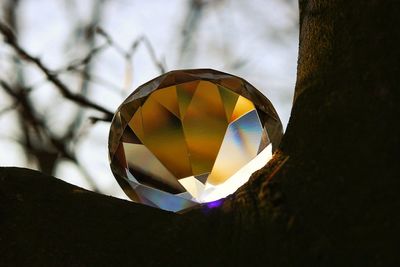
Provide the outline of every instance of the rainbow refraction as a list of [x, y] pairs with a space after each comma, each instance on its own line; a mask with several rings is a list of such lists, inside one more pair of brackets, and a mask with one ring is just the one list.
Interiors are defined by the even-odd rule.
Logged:
[[113, 119], [110, 131], [109, 144], [110, 165], [114, 175], [126, 194], [134, 201], [173, 212], [181, 212], [203, 203], [214, 202], [231, 194], [247, 181], [252, 173], [263, 166], [270, 158], [273, 150], [279, 142], [282, 135], [282, 127], [278, 116], [268, 99], [242, 78], [209, 69], [183, 70], [169, 72], [139, 87], [119, 107]]

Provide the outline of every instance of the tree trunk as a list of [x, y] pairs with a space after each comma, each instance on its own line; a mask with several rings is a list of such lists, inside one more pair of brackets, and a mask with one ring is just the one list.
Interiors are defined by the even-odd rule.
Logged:
[[395, 190], [400, 188], [398, 155], [400, 134], [398, 125], [399, 117], [400, 51], [398, 47], [400, 39], [400, 1], [363, 1], [332, 0], [328, 1], [300, 0], [300, 46], [295, 100], [290, 121], [279, 151], [265, 168], [255, 173], [250, 181], [237, 192], [226, 199], [222, 207], [214, 209], [200, 208], [181, 215], [177, 215], [86, 191], [39, 173], [24, 169], [0, 168], [0, 265], [75, 266], [123, 265], [138, 266], [156, 265], [219, 266], [226, 264], [241, 266], [393, 266], [400, 264], [398, 250], [400, 198]]

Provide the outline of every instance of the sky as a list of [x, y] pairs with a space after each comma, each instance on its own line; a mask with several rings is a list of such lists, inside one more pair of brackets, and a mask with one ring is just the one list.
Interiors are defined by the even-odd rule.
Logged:
[[[166, 70], [193, 68], [211, 68], [233, 74], [244, 78], [267, 96], [274, 105], [285, 128], [289, 119], [295, 83], [298, 46], [298, 13], [297, 1], [259, 0], [246, 1], [238, 0], [208, 0], [200, 11], [190, 7], [190, 0], [152, 0], [148, 1], [132, 0], [106, 1], [99, 13], [99, 25], [113, 40], [118, 48], [107, 48], [97, 55], [93, 61], [92, 72], [98, 79], [89, 85], [88, 98], [114, 112], [124, 98], [140, 85], [161, 74], [159, 67], [155, 64], [153, 57], [164, 64]], [[78, 40], [74, 36], [75, 25], [87, 23], [93, 18], [94, 1], [22, 0], [17, 12], [20, 44], [30, 53], [41, 58], [51, 69], [56, 70], [84, 56], [88, 51], [76, 49]], [[82, 135], [76, 146], [79, 161], [96, 184], [100, 192], [118, 197], [126, 198], [109, 169], [107, 147], [109, 124], [100, 122], [87, 129], [82, 125]], [[64, 130], [63, 125], [69, 117], [69, 110], [76, 109], [75, 105], [62, 99], [57, 92], [32, 65], [25, 65], [24, 70], [26, 84], [36, 86], [31, 97], [39, 112], [47, 116], [49, 125], [55, 132]], [[0, 117], [0, 166], [34, 167], [29, 164], [23, 154], [23, 150], [13, 137], [18, 130], [13, 112], [8, 112]], [[82, 171], [69, 162], [65, 161], [59, 163], [54, 176], [88, 189], [92, 189], [90, 185], [83, 177]], [[139, 45], [129, 65], [121, 55], [120, 50], [128, 50], [134, 42], [141, 38], [145, 38], [151, 48], [143, 44]], [[66, 75], [61, 77], [72, 88], [77, 87], [82, 80]], [[6, 63], [0, 61], [0, 78], [6, 78], [12, 75]], [[11, 100], [0, 90], [0, 109], [7, 107]], [[10, 51], [3, 42], [0, 46], [0, 58], [6, 58]], [[104, 44], [104, 38], [100, 35], [95, 38], [94, 47]]]

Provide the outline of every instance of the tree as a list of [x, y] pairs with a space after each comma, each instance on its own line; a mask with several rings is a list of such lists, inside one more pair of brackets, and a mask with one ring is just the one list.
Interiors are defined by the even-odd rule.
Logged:
[[250, 266], [254, 265], [277, 266], [342, 266], [394, 266], [400, 262], [396, 247], [399, 231], [399, 217], [400, 200], [395, 189], [399, 187], [399, 166], [397, 158], [400, 134], [398, 125], [400, 69], [400, 52], [397, 48], [400, 38], [398, 9], [400, 5], [399, 1], [386, 1], [300, 0], [300, 45], [295, 99], [289, 124], [279, 150], [265, 168], [255, 173], [249, 182], [233, 195], [227, 198], [221, 208], [209, 210], [204, 207], [179, 216], [89, 192], [26, 169], [0, 168], [2, 263], [7, 266], [17, 263], [33, 265], [160, 265], [219, 266], [223, 264]]

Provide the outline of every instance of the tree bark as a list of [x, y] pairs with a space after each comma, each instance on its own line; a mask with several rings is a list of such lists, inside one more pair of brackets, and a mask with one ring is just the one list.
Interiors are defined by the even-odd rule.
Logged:
[[86, 191], [37, 172], [14, 168], [0, 168], [0, 265], [61, 266], [156, 265], [219, 266], [226, 264], [241, 266], [395, 266], [400, 263], [398, 252], [400, 198], [395, 190], [400, 188], [398, 155], [400, 133], [398, 124], [399, 116], [400, 52], [398, 48], [400, 33], [400, 1], [386, 1], [300, 0], [300, 45], [295, 99], [289, 124], [279, 150], [265, 168], [255, 173], [249, 182], [226, 200], [220, 208], [210, 209], [203, 207], [181, 215], [177, 215]]

